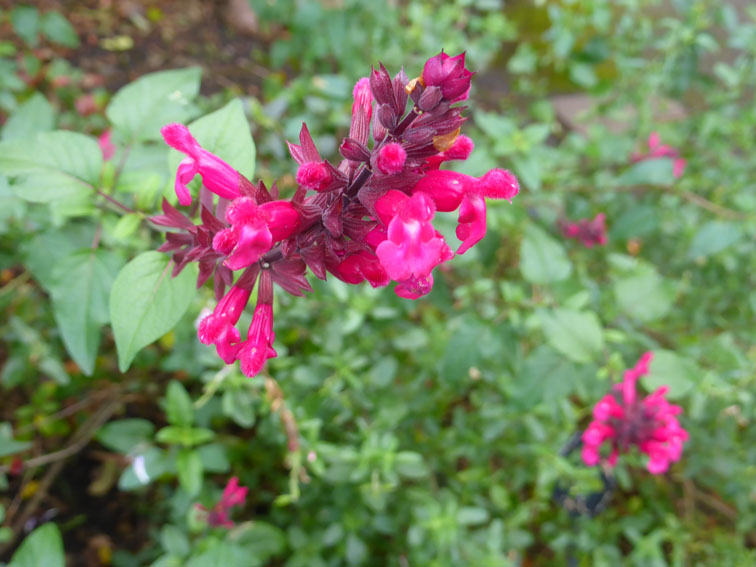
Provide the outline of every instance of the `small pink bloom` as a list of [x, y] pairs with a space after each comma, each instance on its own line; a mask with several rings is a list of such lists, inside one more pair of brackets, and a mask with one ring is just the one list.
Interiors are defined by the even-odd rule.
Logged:
[[590, 248], [596, 245], [605, 245], [608, 241], [604, 213], [598, 213], [593, 220], [585, 219], [581, 219], [576, 223], [562, 221], [560, 225], [563, 233], [565, 237], [580, 240], [585, 247]]
[[273, 329], [273, 314], [272, 305], [259, 302], [255, 309], [253, 319], [248, 332], [248, 339], [240, 346], [237, 356], [241, 363], [241, 368], [244, 375], [252, 378], [259, 373], [268, 359], [276, 357], [277, 353], [272, 346], [275, 336]]
[[583, 445], [582, 456], [586, 465], [594, 466], [601, 461], [600, 452], [602, 444], [609, 442], [610, 452], [606, 462], [613, 467], [620, 452], [627, 452], [633, 444], [649, 457], [647, 468], [652, 474], [665, 473], [670, 464], [680, 459], [684, 443], [688, 438], [688, 433], [680, 426], [676, 417], [683, 410], [678, 406], [670, 404], [665, 397], [668, 388], [664, 386], [639, 401], [636, 390], [637, 381], [649, 372], [649, 365], [653, 355], [647, 351], [640, 359], [634, 368], [625, 371], [622, 382], [614, 386], [611, 393], [606, 395], [593, 409], [593, 420], [582, 436]]
[[353, 284], [357, 284], [367, 280], [372, 287], [382, 287], [388, 285], [390, 279], [379, 259], [373, 254], [365, 250], [349, 255], [343, 260], [332, 270], [339, 278], [348, 283]]
[[387, 239], [376, 247], [376, 254], [391, 279], [397, 281], [407, 280], [413, 277], [422, 279], [427, 277], [435, 266], [451, 258], [453, 254], [431, 223], [435, 210], [432, 200], [422, 193], [416, 193], [411, 197], [397, 191], [391, 190], [375, 204], [378, 211], [390, 201], [390, 207], [396, 208], [396, 215], [388, 222]]
[[79, 115], [84, 116], [88, 116], [97, 112], [98, 106], [94, 96], [88, 93], [80, 96], [75, 100], [74, 105], [76, 110]]
[[206, 520], [211, 527], [218, 527], [231, 528], [235, 525], [229, 518], [231, 508], [244, 505], [248, 492], [248, 488], [239, 486], [237, 477], [232, 477], [228, 482], [224, 490], [220, 500], [209, 512], [204, 506], [197, 504], [197, 508], [207, 513]]
[[382, 173], [389, 174], [394, 174], [399, 173], [403, 170], [407, 156], [405, 151], [400, 143], [392, 142], [385, 145], [379, 150], [377, 158], [377, 167]]
[[296, 180], [298, 184], [309, 189], [320, 192], [328, 188], [333, 179], [328, 167], [325, 162], [305, 162], [299, 168], [296, 175]]
[[115, 146], [112, 141], [112, 132], [109, 128], [101, 134], [98, 139], [98, 144], [102, 153], [103, 159], [106, 161], [110, 160], [114, 155], [116, 150]]
[[465, 52], [451, 58], [443, 52], [426, 61], [421, 75], [422, 81], [426, 87], [436, 86], [440, 88], [444, 99], [450, 102], [465, 100], [468, 95], [473, 74], [465, 68]]
[[462, 254], [484, 237], [486, 232], [486, 207], [484, 197], [511, 200], [520, 191], [516, 177], [506, 170], [494, 169], [479, 178], [445, 170], [428, 170], [413, 188], [413, 194], [420, 192], [427, 194], [435, 203], [437, 210], [444, 212], [449, 212], [460, 208], [457, 236], [463, 241], [456, 253]]
[[215, 344], [219, 356], [227, 365], [236, 361], [237, 345], [240, 341], [240, 335], [235, 326], [248, 302], [251, 294], [251, 289], [245, 289], [234, 285], [216, 306], [212, 314], [204, 318], [199, 325], [198, 334], [199, 340], [204, 344]]
[[357, 113], [360, 109], [364, 111], [369, 122], [372, 116], [372, 102], [373, 98], [370, 88], [369, 77], [363, 77], [357, 81], [353, 89], [353, 96], [354, 100], [352, 110], [353, 115]]
[[169, 124], [160, 130], [167, 144], [173, 148], [189, 156], [181, 162], [178, 169], [175, 184], [175, 189], [180, 204], [186, 206], [190, 204], [192, 199], [187, 185], [197, 174], [201, 175], [204, 184], [207, 189], [221, 197], [232, 200], [240, 196], [240, 174], [227, 163], [213, 154], [203, 149], [192, 135], [186, 126], [179, 124]]
[[258, 261], [264, 254], [270, 250], [273, 244], [294, 234], [300, 225], [300, 216], [289, 201], [271, 201], [258, 206], [251, 197], [240, 197], [232, 202], [226, 212], [226, 219], [233, 226], [217, 233], [213, 240], [213, 247], [217, 251], [228, 256], [223, 264], [232, 270], [242, 269]]
[[645, 154], [634, 153], [631, 157], [631, 161], [636, 162], [652, 159], [669, 158], [673, 160], [673, 174], [676, 179], [683, 175], [686, 165], [686, 160], [680, 157], [679, 150], [671, 146], [662, 143], [658, 132], [653, 132], [649, 135], [648, 142], [649, 153]]

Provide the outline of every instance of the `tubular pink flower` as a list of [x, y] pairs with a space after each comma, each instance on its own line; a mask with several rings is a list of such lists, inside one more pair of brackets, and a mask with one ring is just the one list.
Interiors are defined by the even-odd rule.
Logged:
[[173, 148], [189, 156], [181, 162], [178, 169], [175, 184], [175, 190], [181, 205], [186, 206], [190, 204], [192, 199], [187, 184], [199, 173], [202, 178], [204, 186], [212, 192], [226, 199], [234, 199], [240, 196], [240, 174], [227, 163], [207, 150], [203, 149], [192, 135], [186, 126], [174, 123], [164, 126], [161, 130], [165, 142]]
[[240, 346], [237, 357], [240, 361], [243, 374], [248, 377], [253, 377], [259, 373], [268, 359], [276, 357], [277, 353], [272, 346], [275, 336], [273, 329], [273, 312], [271, 304], [258, 302], [248, 333], [248, 339]]
[[248, 302], [251, 294], [251, 289], [245, 289], [238, 286], [233, 286], [215, 307], [213, 313], [204, 318], [199, 325], [198, 338], [202, 344], [215, 344], [219, 356], [227, 364], [233, 363], [236, 359], [236, 353], [238, 348], [235, 344], [240, 342], [240, 335], [235, 326]]
[[197, 508], [207, 513], [206, 520], [211, 527], [217, 527], [232, 528], [235, 524], [229, 518], [231, 508], [244, 505], [248, 492], [248, 488], [239, 486], [237, 477], [232, 477], [228, 482], [218, 503], [209, 511], [203, 506], [198, 504]]
[[604, 245], [608, 242], [607, 231], [605, 222], [606, 218], [604, 213], [598, 213], [593, 220], [585, 219], [581, 219], [576, 223], [561, 221], [560, 226], [565, 237], [579, 240], [586, 248], [591, 248], [595, 245]]
[[404, 168], [407, 155], [400, 143], [392, 142], [383, 146], [379, 151], [377, 159], [377, 164], [378, 168], [382, 173], [389, 174], [393, 174], [400, 173]]
[[293, 205], [286, 201], [271, 201], [258, 206], [251, 197], [240, 197], [231, 203], [226, 212], [226, 218], [232, 227], [218, 233], [213, 240], [213, 247], [217, 251], [228, 256], [223, 264], [232, 270], [242, 269], [258, 261], [262, 255], [269, 251], [274, 243], [287, 238], [296, 232], [300, 225], [300, 217]]
[[394, 289], [395, 293], [400, 297], [407, 299], [417, 299], [429, 293], [433, 286], [433, 275], [431, 273], [426, 277], [411, 277], [406, 280], [399, 282]]
[[331, 183], [333, 179], [331, 174], [325, 162], [305, 162], [299, 168], [296, 175], [296, 180], [299, 185], [319, 192], [325, 190]]
[[426, 61], [421, 76], [424, 86], [436, 86], [440, 88], [444, 98], [451, 103], [467, 99], [473, 74], [465, 68], [465, 52], [451, 58], [443, 52]]
[[661, 143], [661, 139], [658, 133], [654, 131], [649, 135], [648, 142], [649, 151], [647, 154], [633, 153], [631, 156], [631, 162], [637, 162], [652, 159], [669, 158], [673, 160], [673, 177], [678, 178], [683, 175], [686, 165], [686, 160], [680, 157], [679, 150], [671, 146]]
[[607, 463], [613, 467], [620, 452], [627, 452], [632, 445], [636, 445], [640, 451], [648, 455], [647, 469], [653, 474], [665, 473], [670, 464], [680, 459], [684, 443], [688, 438], [688, 433], [679, 424], [676, 417], [683, 411], [680, 407], [669, 403], [666, 399], [667, 387], [663, 386], [640, 401], [637, 396], [636, 385], [638, 380], [649, 371], [649, 365], [653, 355], [647, 351], [639, 360], [635, 367], [625, 371], [622, 382], [614, 386], [611, 392], [598, 402], [593, 411], [593, 420], [582, 436], [583, 445], [582, 456], [586, 465], [594, 466], [600, 462], [600, 447], [608, 441], [611, 448]]
[[511, 200], [520, 191], [516, 177], [506, 170], [493, 169], [480, 178], [477, 178], [456, 172], [443, 170], [431, 170], [413, 187], [413, 193], [423, 192], [432, 198], [438, 211], [445, 212], [453, 211], [460, 207], [459, 224], [457, 228], [457, 236], [463, 241], [456, 253], [462, 254], [484, 237], [486, 232], [486, 207], [484, 197]]
[[369, 77], [363, 77], [357, 81], [353, 89], [353, 96], [354, 100], [352, 110], [352, 114], [355, 115], [360, 109], [364, 111], [369, 122], [372, 116], [372, 103], [373, 99], [370, 87]]
[[347, 257], [338, 264], [334, 271], [335, 275], [344, 281], [351, 284], [357, 284], [367, 280], [373, 288], [382, 287], [388, 285], [390, 278], [376, 256], [365, 250], [363, 250]]
[[435, 211], [432, 200], [422, 193], [415, 193], [411, 198], [398, 191], [391, 190], [379, 202], [387, 198], [393, 200], [398, 212], [388, 224], [387, 239], [377, 246], [376, 254], [391, 279], [398, 281], [407, 280], [413, 277], [421, 279], [427, 278], [435, 266], [451, 258], [453, 254], [444, 241], [430, 223]]
[[110, 129], [106, 129], [98, 138], [98, 145], [102, 153], [103, 158], [104, 162], [110, 160], [115, 154], [116, 148], [112, 141], [112, 132]]

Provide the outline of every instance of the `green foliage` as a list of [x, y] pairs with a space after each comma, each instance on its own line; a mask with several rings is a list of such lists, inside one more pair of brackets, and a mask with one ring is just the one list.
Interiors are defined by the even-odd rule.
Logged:
[[120, 272], [113, 283], [110, 295], [110, 316], [114, 336], [118, 350], [119, 368], [123, 373], [127, 370], [138, 351], [171, 330], [188, 308], [193, 297], [196, 278], [196, 268], [192, 266], [185, 269], [177, 277], [171, 277], [172, 263], [168, 257], [157, 252], [150, 251], [142, 253], [127, 264]]

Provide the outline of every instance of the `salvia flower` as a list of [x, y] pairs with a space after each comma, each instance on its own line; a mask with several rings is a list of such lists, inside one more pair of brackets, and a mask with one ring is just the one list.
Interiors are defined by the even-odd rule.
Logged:
[[608, 241], [606, 225], [606, 218], [604, 213], [598, 213], [592, 220], [588, 219], [581, 219], [577, 222], [561, 221], [560, 226], [565, 237], [579, 240], [585, 247], [590, 248], [596, 245], [605, 245]]
[[232, 477], [227, 484], [218, 503], [209, 510], [200, 504], [195, 505], [197, 508], [206, 514], [205, 519], [208, 525], [212, 527], [221, 527], [229, 529], [234, 527], [234, 523], [230, 518], [230, 513], [231, 509], [238, 506], [240, 507], [245, 504], [248, 491], [248, 487], [239, 486], [237, 477]]
[[[635, 367], [625, 371], [622, 382], [615, 385], [611, 392], [602, 398], [594, 408], [592, 421], [582, 436], [582, 458], [586, 465], [594, 466], [603, 461], [611, 466], [615, 465], [619, 454], [628, 452], [633, 445], [649, 457], [646, 468], [653, 474], [661, 474], [667, 471], [670, 464], [680, 459], [684, 443], [688, 438], [688, 432], [680, 426], [677, 417], [683, 410], [678, 406], [671, 404], [666, 400], [667, 386], [663, 386], [643, 399], [639, 399], [636, 388], [639, 378], [647, 373], [653, 354], [647, 351], [639, 360]], [[602, 452], [603, 445], [607, 446], [608, 454]]]
[[648, 142], [649, 151], [645, 154], [635, 153], [631, 156], [631, 161], [636, 162], [652, 159], [669, 158], [673, 161], [673, 174], [676, 179], [683, 175], [686, 165], [686, 160], [680, 157], [679, 150], [666, 144], [662, 144], [658, 132], [653, 132], [649, 135]]
[[[383, 65], [355, 83], [349, 133], [338, 146], [342, 159], [338, 165], [322, 158], [305, 123], [301, 128], [298, 143], [287, 142], [290, 153], [296, 164], [296, 191], [290, 199], [280, 199], [277, 188], [252, 183], [222, 159], [205, 150], [183, 124], [169, 124], [161, 130], [167, 144], [187, 155], [177, 170], [175, 189], [181, 206], [193, 204], [188, 184], [198, 173], [202, 181], [198, 196], [200, 224], [164, 201], [162, 214], [151, 219], [154, 224], [168, 230], [162, 250], [173, 254], [175, 276], [190, 262], [199, 263], [198, 287], [213, 275], [217, 307], [198, 324], [200, 342], [216, 347], [220, 359], [229, 364], [239, 360], [243, 374], [251, 377], [261, 372], [267, 360], [276, 356], [273, 314], [273, 283], [289, 294], [300, 295], [312, 290], [306, 278], [307, 269], [322, 280], [330, 275], [353, 285], [366, 281], [376, 288], [393, 282], [398, 296], [415, 300], [433, 290], [433, 269], [454, 257], [454, 252], [433, 225], [436, 215], [457, 212], [459, 222], [456, 233], [461, 243], [456, 252], [462, 254], [484, 237], [486, 230], [486, 199], [512, 199], [519, 191], [517, 180], [510, 172], [495, 168], [478, 178], [441, 169], [447, 161], [467, 159], [475, 146], [471, 139], [461, 134], [464, 108], [452, 104], [467, 98], [473, 73], [466, 69], [464, 53], [453, 57], [442, 53], [428, 60], [420, 76], [411, 81], [402, 70], [392, 77]], [[244, 336], [237, 324], [257, 285], [257, 300], [251, 325]]]
[[175, 189], [180, 204], [186, 206], [191, 204], [191, 195], [187, 185], [197, 174], [201, 175], [205, 187], [214, 193], [226, 199], [232, 199], [239, 196], [239, 173], [224, 161], [201, 147], [185, 125], [178, 124], [170, 124], [160, 129], [166, 143], [173, 148], [184, 153], [188, 156], [179, 166], [176, 178]]

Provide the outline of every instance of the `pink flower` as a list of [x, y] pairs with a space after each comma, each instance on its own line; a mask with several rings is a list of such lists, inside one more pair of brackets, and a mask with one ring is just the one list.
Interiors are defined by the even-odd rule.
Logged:
[[178, 169], [175, 184], [175, 190], [180, 204], [184, 206], [191, 204], [192, 198], [187, 185], [199, 172], [206, 188], [223, 198], [234, 199], [241, 195], [240, 191], [241, 175], [226, 162], [201, 147], [185, 125], [178, 124], [169, 124], [160, 130], [167, 144], [177, 150], [185, 153], [188, 157], [181, 162]]
[[421, 75], [422, 83], [427, 87], [439, 87], [444, 98], [451, 103], [467, 99], [473, 74], [465, 68], [465, 52], [451, 58], [443, 52], [426, 61]]
[[608, 241], [605, 222], [605, 214], [599, 212], [593, 220], [585, 219], [581, 219], [575, 223], [567, 221], [561, 221], [560, 226], [565, 237], [580, 240], [585, 247], [590, 248], [596, 245], [605, 245]]
[[445, 212], [455, 211], [459, 206], [459, 223], [456, 233], [462, 243], [456, 253], [461, 255], [483, 238], [486, 232], [486, 207], [484, 197], [511, 200], [520, 191], [517, 179], [510, 172], [499, 169], [493, 169], [480, 178], [473, 177], [452, 171], [440, 170], [431, 170], [413, 187], [413, 195], [421, 192], [431, 197], [438, 211]]
[[396, 174], [403, 170], [407, 156], [405, 151], [401, 144], [391, 142], [381, 147], [378, 153], [377, 160], [377, 167], [382, 173], [389, 174]]
[[451, 258], [453, 254], [431, 223], [435, 210], [433, 201], [423, 193], [419, 192], [410, 197], [400, 191], [390, 190], [376, 204], [376, 209], [381, 218], [388, 226], [385, 240], [376, 247], [376, 254], [391, 280], [400, 282], [414, 278], [426, 281], [435, 266]]
[[273, 314], [272, 303], [273, 299], [272, 282], [270, 271], [266, 269], [261, 272], [258, 291], [258, 299], [252, 322], [249, 328], [247, 340], [238, 347], [237, 357], [241, 363], [241, 368], [244, 375], [250, 377], [257, 375], [262, 369], [268, 359], [276, 357], [277, 353], [272, 345], [275, 338], [273, 330]]
[[366, 76], [357, 81], [353, 90], [353, 94], [354, 100], [352, 108], [352, 115], [349, 133], [349, 137], [364, 145], [368, 143], [370, 128], [370, 123], [372, 116], [372, 105], [373, 97], [370, 88], [370, 81]]
[[235, 523], [229, 519], [229, 515], [231, 508], [244, 505], [248, 492], [248, 488], [239, 486], [237, 477], [232, 477], [228, 482], [224, 490], [220, 500], [209, 512], [204, 506], [197, 504], [197, 508], [207, 513], [206, 522], [212, 527], [217, 527], [232, 528]]
[[322, 162], [304, 162], [298, 169], [296, 176], [297, 183], [306, 188], [320, 192], [326, 190], [331, 183], [333, 178], [326, 163]]
[[215, 344], [219, 356], [227, 365], [235, 362], [238, 349], [237, 343], [241, 341], [239, 332], [235, 327], [251, 295], [251, 289], [244, 289], [235, 284], [226, 294], [216, 306], [213, 313], [204, 318], [199, 325], [198, 334], [199, 340], [204, 344]]
[[102, 153], [103, 159], [106, 161], [110, 160], [115, 154], [116, 148], [112, 141], [112, 131], [109, 129], [103, 132], [98, 138], [98, 145]]
[[686, 165], [686, 160], [680, 157], [679, 150], [668, 145], [661, 143], [660, 137], [657, 132], [652, 132], [649, 136], [648, 141], [649, 153], [645, 154], [634, 153], [631, 157], [631, 162], [637, 162], [650, 159], [669, 158], [673, 160], [673, 174], [675, 178], [681, 177], [684, 172]]
[[661, 474], [667, 471], [670, 464], [680, 459], [684, 443], [689, 437], [687, 431], [680, 426], [676, 416], [683, 412], [679, 406], [670, 404], [665, 397], [668, 388], [664, 386], [639, 401], [635, 387], [640, 377], [648, 373], [653, 353], [645, 352], [634, 368], [625, 371], [622, 382], [614, 386], [613, 391], [600, 400], [593, 410], [593, 420], [582, 436], [582, 458], [586, 465], [595, 467], [601, 460], [601, 446], [608, 441], [611, 448], [606, 462], [613, 467], [619, 454], [627, 452], [633, 444], [650, 457], [646, 468], [653, 474]]
[[269, 251], [274, 243], [289, 237], [299, 228], [300, 216], [289, 201], [271, 201], [258, 206], [251, 197], [240, 197], [232, 202], [226, 212], [226, 219], [233, 226], [215, 234], [213, 241], [213, 248], [220, 253], [228, 255], [223, 264], [232, 270], [242, 269], [258, 261], [262, 255]]

